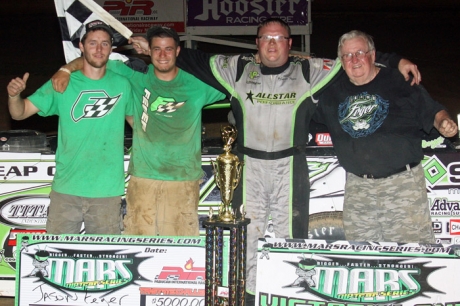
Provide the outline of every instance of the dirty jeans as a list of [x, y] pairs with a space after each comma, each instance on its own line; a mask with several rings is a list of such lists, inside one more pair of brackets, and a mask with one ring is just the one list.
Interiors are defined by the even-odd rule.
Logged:
[[143, 178], [131, 176], [127, 191], [127, 211], [124, 220], [124, 235], [183, 236], [199, 236], [198, 208], [199, 192], [199, 180], [193, 181], [166, 181]]

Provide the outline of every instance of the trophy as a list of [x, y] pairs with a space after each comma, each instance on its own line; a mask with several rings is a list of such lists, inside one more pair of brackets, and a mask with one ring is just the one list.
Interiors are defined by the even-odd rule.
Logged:
[[222, 127], [221, 130], [222, 137], [224, 144], [224, 153], [219, 155], [215, 161], [211, 161], [215, 178], [216, 185], [220, 190], [221, 200], [222, 202], [219, 209], [218, 216], [218, 220], [221, 221], [230, 222], [235, 220], [235, 215], [231, 207], [231, 203], [233, 196], [234, 190], [237, 186], [239, 182], [243, 163], [239, 161], [238, 157], [230, 152], [231, 151], [231, 147], [236, 138], [237, 134], [236, 129], [232, 126]]
[[[221, 129], [222, 138], [224, 143], [224, 153], [219, 155], [215, 161], [211, 161], [217, 187], [220, 189], [221, 199], [221, 204], [216, 217], [211, 207], [209, 214], [209, 219], [202, 223], [206, 228], [206, 271], [205, 294], [205, 306], [221, 306], [225, 305], [232, 306], [243, 306], [245, 301], [246, 261], [247, 235], [247, 226], [251, 221], [246, 218], [242, 206], [240, 210], [241, 216], [238, 220], [236, 214], [232, 209], [231, 204], [233, 193], [239, 182], [243, 163], [239, 161], [238, 157], [230, 152], [232, 144], [235, 140], [237, 135], [236, 129], [232, 126], [228, 126]], [[228, 283], [228, 287], [223, 287], [223, 261], [224, 255], [229, 257]], [[229, 231], [229, 241], [230, 245], [228, 254], [224, 254], [223, 249], [223, 239], [225, 230]]]

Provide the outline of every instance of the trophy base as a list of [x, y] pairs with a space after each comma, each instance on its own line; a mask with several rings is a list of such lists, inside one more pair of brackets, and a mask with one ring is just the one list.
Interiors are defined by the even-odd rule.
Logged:
[[[205, 306], [219, 306], [223, 305], [234, 306], [241, 306], [245, 305], [246, 290], [245, 286], [246, 282], [246, 260], [247, 238], [247, 226], [250, 222], [249, 218], [234, 219], [229, 222], [223, 221], [219, 219], [214, 220], [212, 218], [202, 222], [206, 230], [206, 271], [205, 294]], [[227, 274], [228, 283], [225, 290], [226, 294], [222, 295], [218, 290], [222, 286], [224, 277], [223, 262], [224, 256], [228, 257], [229, 265]], [[224, 233], [226, 230], [229, 234], [229, 240], [228, 253], [224, 255]]]

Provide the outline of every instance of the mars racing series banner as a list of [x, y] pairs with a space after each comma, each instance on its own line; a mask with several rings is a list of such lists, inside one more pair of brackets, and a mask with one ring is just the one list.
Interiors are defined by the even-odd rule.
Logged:
[[[0, 153], [0, 223], [0, 295], [15, 296], [14, 287], [16, 275], [16, 249], [21, 247], [16, 240], [19, 234], [33, 234], [44, 233], [52, 181], [55, 169], [55, 156], [51, 154], [29, 153]], [[426, 153], [422, 162], [425, 173], [428, 196], [433, 228], [438, 244], [460, 244], [460, 161], [458, 152], [437, 152], [435, 153]], [[306, 156], [310, 173], [310, 228], [309, 239], [315, 238], [333, 240], [344, 240], [343, 233], [340, 229], [343, 206], [344, 187], [346, 174], [334, 155], [319, 156], [319, 153]], [[202, 155], [203, 174], [198, 209], [200, 220], [207, 219], [210, 207], [216, 212], [220, 204], [220, 191], [216, 186], [210, 160], [216, 156]], [[125, 156], [125, 170], [128, 166], [130, 156]], [[272, 234], [273, 228], [269, 226], [267, 234]], [[130, 176], [126, 175], [126, 187]], [[327, 220], [325, 225], [322, 220]], [[334, 219], [330, 218], [333, 213]], [[312, 228], [315, 223], [319, 224]]]
[[456, 306], [460, 305], [460, 279], [458, 275], [460, 268], [460, 245], [435, 245], [359, 242], [267, 238], [259, 240], [256, 299], [256, 306], [306, 305], [315, 306], [399, 305], [422, 306], [435, 305]]
[[[174, 305], [204, 306], [205, 270], [205, 239], [198, 237], [169, 237], [74, 235], [20, 234], [17, 238], [18, 244], [16, 286], [16, 306], [69, 305], [87, 305], [91, 304], [104, 305], [133, 306], [155, 305], [159, 306]], [[224, 261], [224, 272], [228, 269], [227, 262]]]

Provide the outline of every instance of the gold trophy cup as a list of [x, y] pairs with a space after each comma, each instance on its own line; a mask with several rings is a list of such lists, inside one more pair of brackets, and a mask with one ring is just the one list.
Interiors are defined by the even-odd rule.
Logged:
[[[215, 161], [211, 161], [215, 178], [216, 185], [220, 189], [221, 199], [221, 204], [217, 216], [214, 217], [212, 208], [209, 212], [209, 219], [204, 221], [203, 224], [206, 228], [206, 263], [205, 306], [243, 306], [245, 302], [246, 267], [247, 231], [247, 226], [250, 222], [250, 219], [246, 218], [243, 205], [240, 206], [241, 218], [237, 219], [236, 214], [232, 209], [231, 204], [233, 197], [234, 190], [237, 186], [240, 180], [243, 163], [239, 161], [238, 157], [230, 152], [232, 143], [235, 141], [237, 134], [236, 130], [232, 125], [221, 128], [222, 137], [224, 144], [224, 153], [219, 155]], [[228, 283], [224, 295], [218, 291], [223, 285], [224, 267], [223, 263], [226, 256], [228, 257], [228, 270], [227, 275]], [[228, 231], [229, 237], [229, 245], [227, 254], [224, 251], [224, 232]]]
[[221, 133], [224, 144], [224, 153], [218, 156], [215, 161], [211, 161], [215, 178], [216, 184], [220, 190], [221, 198], [222, 203], [221, 203], [217, 217], [218, 221], [231, 222], [235, 221], [236, 216], [231, 207], [231, 203], [233, 196], [234, 190], [237, 186], [239, 182], [243, 163], [239, 161], [238, 157], [230, 152], [231, 151], [231, 147], [237, 136], [237, 130], [232, 126], [221, 127]]

